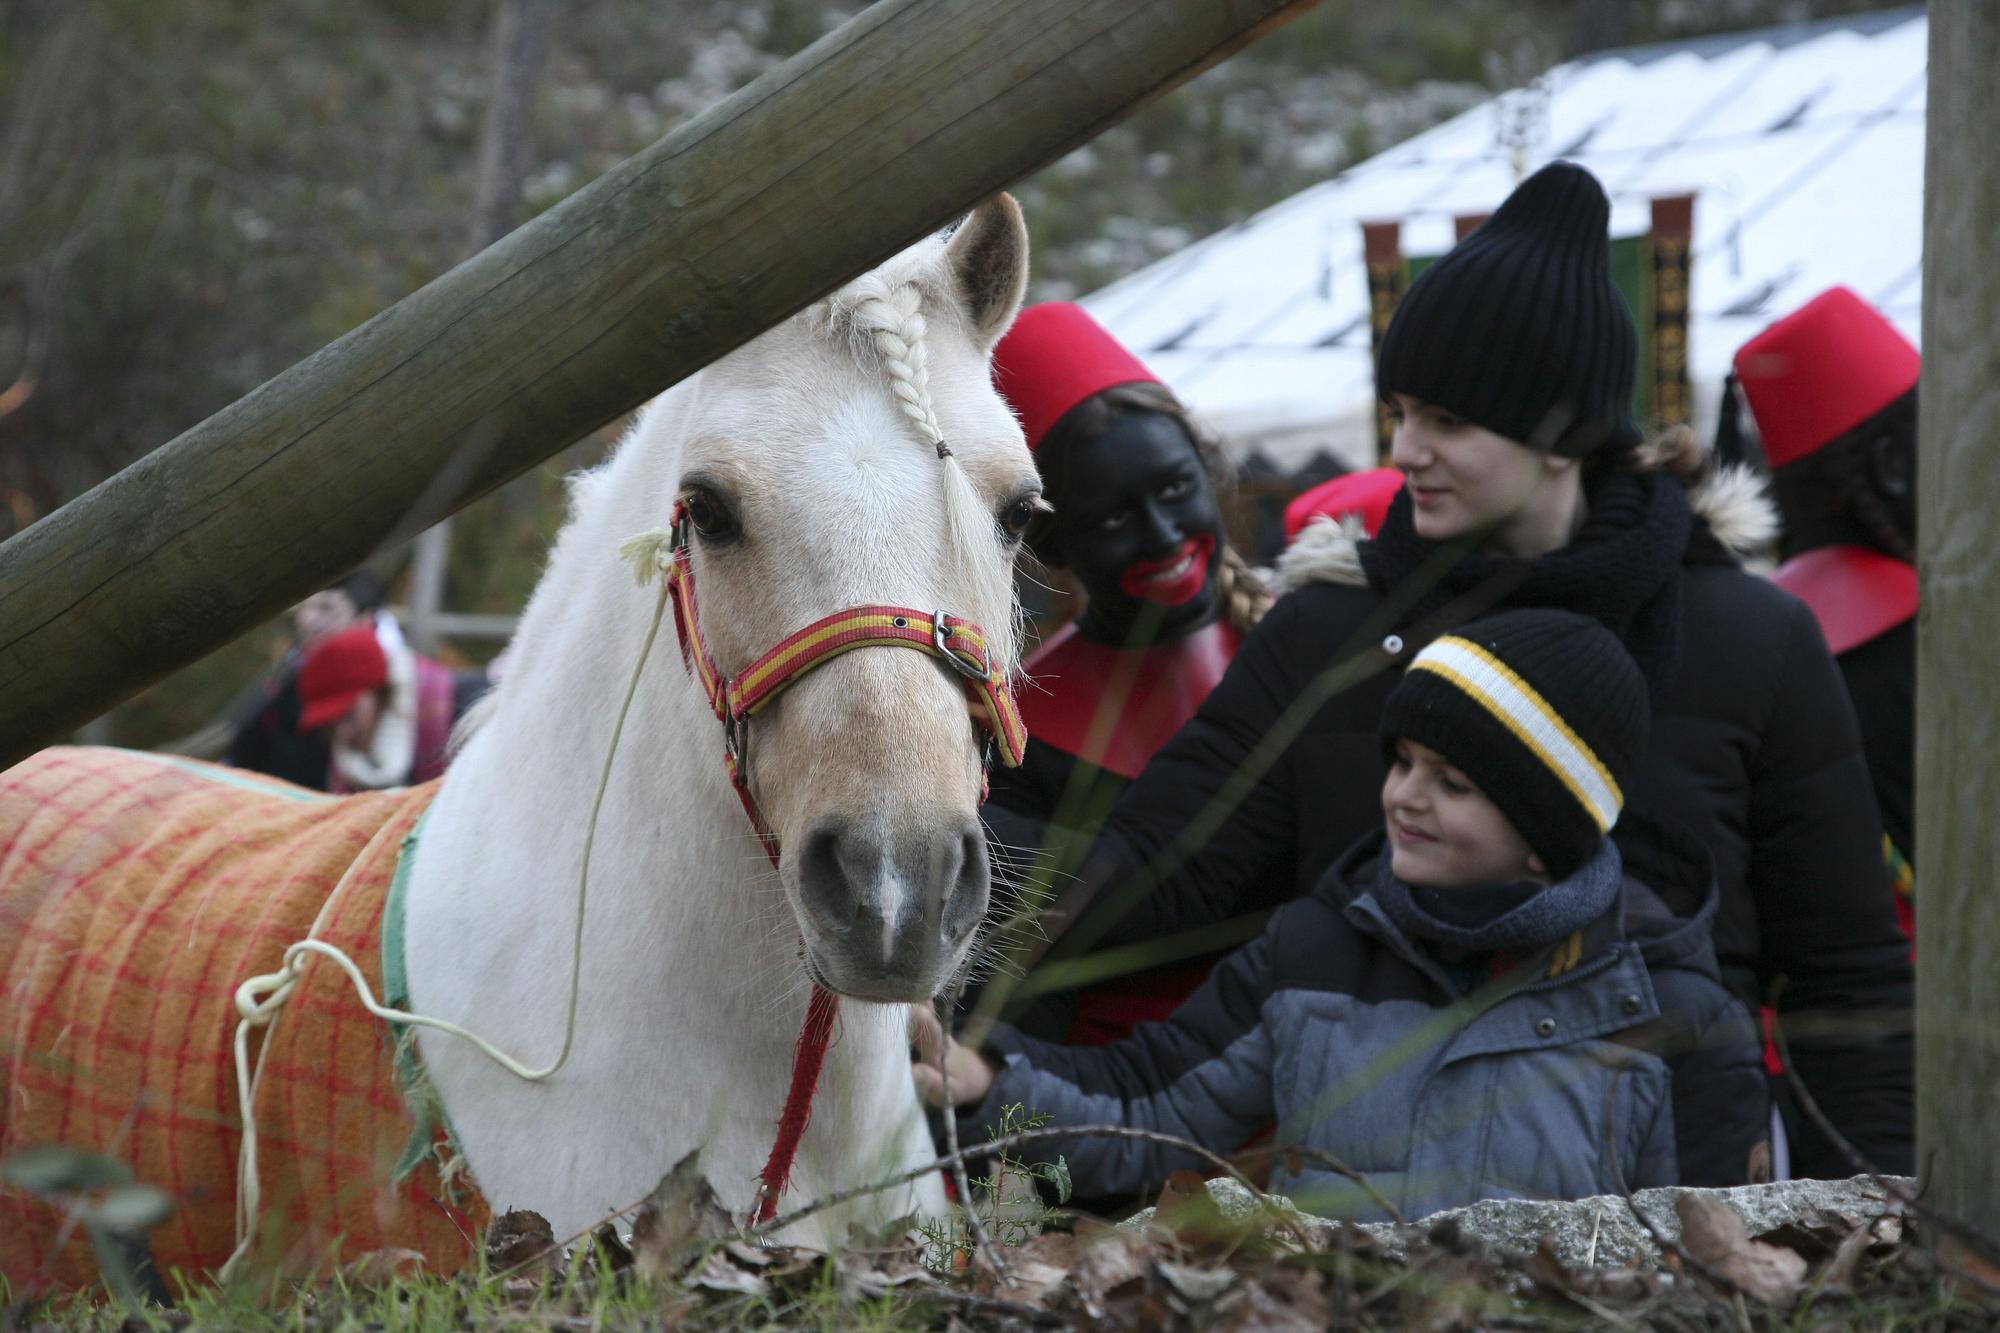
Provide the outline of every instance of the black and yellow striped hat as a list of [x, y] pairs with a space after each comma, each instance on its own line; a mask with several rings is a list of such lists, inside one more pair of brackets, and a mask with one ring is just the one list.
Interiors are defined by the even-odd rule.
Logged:
[[1624, 803], [1624, 785], [1646, 744], [1650, 717], [1646, 680], [1617, 638], [1594, 619], [1560, 610], [1525, 609], [1490, 616], [1437, 639], [1418, 653], [1385, 704], [1380, 727], [1386, 749], [1402, 737], [1434, 749], [1470, 778], [1503, 812], [1555, 878], [1564, 878], [1589, 860], [1615, 823]]

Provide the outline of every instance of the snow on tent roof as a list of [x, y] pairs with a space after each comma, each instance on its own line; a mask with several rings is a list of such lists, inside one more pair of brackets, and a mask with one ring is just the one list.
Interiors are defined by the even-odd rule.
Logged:
[[[1734, 349], [1776, 318], [1830, 285], [1844, 282], [1881, 307], [1913, 340], [1918, 338], [1927, 25], [1921, 7], [1598, 54], [1555, 68], [1542, 81], [1547, 103], [1529, 166], [1564, 155], [1598, 173], [1613, 197], [1613, 235], [1637, 235], [1648, 228], [1651, 197], [1695, 193], [1690, 348], [1699, 429], [1707, 430]], [[1401, 218], [1405, 253], [1432, 255], [1451, 245], [1455, 215], [1491, 212], [1517, 182], [1508, 148], [1495, 131], [1520, 91], [1482, 105], [1082, 299], [1088, 308], [1236, 445], [1288, 468], [1325, 449], [1359, 465], [1373, 452], [1373, 391], [1361, 222]]]

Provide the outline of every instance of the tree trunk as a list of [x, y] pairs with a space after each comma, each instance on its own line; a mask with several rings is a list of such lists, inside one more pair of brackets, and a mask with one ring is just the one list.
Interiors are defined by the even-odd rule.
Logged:
[[508, 237], [0, 546], [0, 766], [12, 762], [320, 588], [389, 540], [404, 540], [632, 408], [1118, 120], [1137, 103], [1183, 81], [1268, 28], [1308, 9], [1312, 0], [1154, 0], [1142, 5], [1010, 0], [981, 4], [886, 0]]
[[2000, 1155], [1994, 1152], [1991, 1129], [2000, 1086], [2000, 971], [1992, 956], [2000, 917], [2000, 664], [2000, 384], [2000, 159], [1992, 148], [2000, 129], [2000, 5], [1955, 3], [1930, 8], [1920, 433], [1920, 578], [1917, 756], [1919, 875], [1918, 946], [1918, 1155], [1929, 1200], [1993, 1232], [2000, 1231]]
[[552, 23], [562, 0], [503, 0], [495, 14], [489, 96], [479, 149], [470, 249], [476, 253], [511, 231], [525, 167], [525, 130]]
[[[561, 0], [501, 0], [494, 19], [487, 108], [479, 146], [468, 252], [474, 254], [499, 240], [511, 230], [526, 164], [525, 130], [553, 19]], [[451, 542], [451, 520], [449, 516], [418, 536], [412, 562], [409, 637], [419, 652], [436, 653], [438, 646], [438, 617], [442, 611]]]

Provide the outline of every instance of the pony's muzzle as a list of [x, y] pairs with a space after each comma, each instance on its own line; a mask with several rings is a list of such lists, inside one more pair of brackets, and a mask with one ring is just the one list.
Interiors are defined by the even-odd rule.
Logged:
[[833, 990], [856, 998], [885, 1002], [920, 1001], [937, 994], [961, 959], [966, 943], [985, 913], [990, 881], [985, 839], [975, 817], [942, 816], [898, 830], [879, 820], [832, 817], [817, 820], [799, 846], [795, 881], [809, 955], [822, 980]]

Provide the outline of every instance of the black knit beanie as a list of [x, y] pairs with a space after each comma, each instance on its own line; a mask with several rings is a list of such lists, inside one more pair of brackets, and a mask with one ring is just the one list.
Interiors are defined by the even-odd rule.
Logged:
[[1386, 701], [1379, 727], [1386, 754], [1399, 738], [1415, 741], [1440, 753], [1498, 806], [1557, 881], [1567, 877], [1592, 858], [1622, 809], [1624, 784], [1646, 743], [1650, 720], [1647, 682], [1615, 636], [1592, 618], [1568, 612], [1528, 608], [1486, 617], [1436, 640], [1419, 652]]
[[1609, 275], [1608, 200], [1597, 178], [1579, 165], [1556, 161], [1524, 181], [1489, 219], [1422, 273], [1401, 299], [1381, 343], [1377, 371], [1378, 394], [1408, 394], [1532, 448], [1578, 458], [1602, 446], [1633, 447], [1641, 438], [1632, 414], [1637, 342], [1633, 317]]

